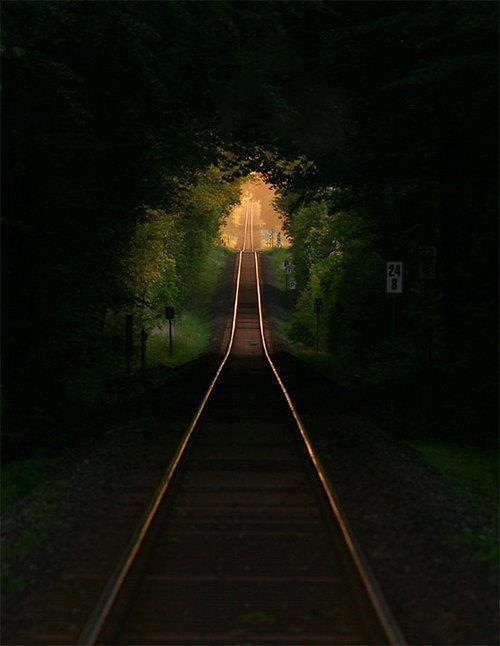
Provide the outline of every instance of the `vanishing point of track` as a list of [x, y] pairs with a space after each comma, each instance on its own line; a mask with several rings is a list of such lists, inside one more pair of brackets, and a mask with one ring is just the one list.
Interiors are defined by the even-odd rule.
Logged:
[[79, 644], [404, 644], [404, 640], [354, 538], [298, 414], [267, 349], [259, 277], [259, 257], [254, 244], [253, 204], [247, 201], [241, 246], [237, 259], [234, 308], [225, 355], [133, 539], [83, 631]]

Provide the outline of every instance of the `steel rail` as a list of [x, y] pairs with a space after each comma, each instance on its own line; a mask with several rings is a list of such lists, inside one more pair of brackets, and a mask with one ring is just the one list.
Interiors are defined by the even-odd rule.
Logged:
[[[121, 560], [98, 601], [77, 642], [78, 646], [94, 646], [113, 607], [122, 586], [144, 542], [152, 522], [170, 484], [211, 394], [223, 368], [231, 353], [235, 334], [237, 315], [242, 262], [242, 250], [239, 254], [231, 332], [230, 338], [226, 352], [170, 464], [139, 526]], [[245, 237], [248, 224], [248, 210], [245, 219]], [[245, 247], [245, 238], [242, 246]]]
[[332, 512], [340, 528], [352, 559], [379, 620], [389, 642], [393, 646], [405, 646], [407, 642], [404, 637], [399, 626], [391, 612], [376, 578], [351, 529], [327, 475], [326, 471], [319, 458], [305, 429], [304, 425], [294, 405], [290, 395], [268, 351], [264, 330], [258, 257], [258, 253], [254, 251], [260, 333], [264, 353], [296, 423], [315, 471], [320, 481]]

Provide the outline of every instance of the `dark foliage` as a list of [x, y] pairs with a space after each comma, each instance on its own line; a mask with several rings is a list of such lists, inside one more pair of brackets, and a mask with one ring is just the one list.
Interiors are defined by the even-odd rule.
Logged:
[[[442, 355], [460, 399], [482, 383], [474, 408], [491, 399], [495, 377], [496, 304], [497, 4], [489, 2], [221, 2], [3, 2], [3, 312], [5, 405], [7, 413], [47, 411], [61, 405], [61, 384], [85, 359], [102, 330], [107, 309], [123, 307], [129, 300], [121, 275], [124, 255], [144, 207], [168, 211], [179, 205], [173, 179], [192, 182], [198, 171], [219, 160], [228, 179], [256, 169], [294, 196], [296, 207], [325, 198], [332, 187], [342, 188], [340, 202], [328, 199], [329, 211], [354, 208], [369, 224], [369, 235], [382, 259], [395, 254], [410, 265], [419, 244], [438, 247], [438, 278], [428, 299], [438, 301]], [[380, 334], [380, 328], [360, 325], [363, 343]], [[422, 315], [406, 328], [415, 339], [422, 332]], [[421, 300], [407, 296], [411, 308], [423, 307]]]

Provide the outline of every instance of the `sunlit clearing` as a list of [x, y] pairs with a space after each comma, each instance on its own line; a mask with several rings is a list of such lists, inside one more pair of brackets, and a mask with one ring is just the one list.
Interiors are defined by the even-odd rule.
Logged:
[[274, 189], [262, 179], [260, 175], [252, 173], [245, 181], [242, 188], [242, 199], [239, 205], [233, 209], [225, 224], [221, 229], [221, 238], [225, 246], [232, 249], [238, 249], [245, 223], [245, 207], [249, 202], [253, 202], [255, 248], [263, 250], [278, 247], [288, 247], [290, 243], [283, 230], [282, 215], [273, 207], [273, 202], [276, 196]]

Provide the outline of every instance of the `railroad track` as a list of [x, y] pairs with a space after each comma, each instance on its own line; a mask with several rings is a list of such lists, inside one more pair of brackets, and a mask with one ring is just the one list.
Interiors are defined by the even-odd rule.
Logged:
[[268, 352], [265, 337], [260, 290], [258, 253], [254, 251], [253, 204], [248, 202], [236, 273], [234, 310], [227, 351], [134, 538], [81, 635], [79, 644], [404, 644], [404, 640], [355, 541], [301, 421]]

